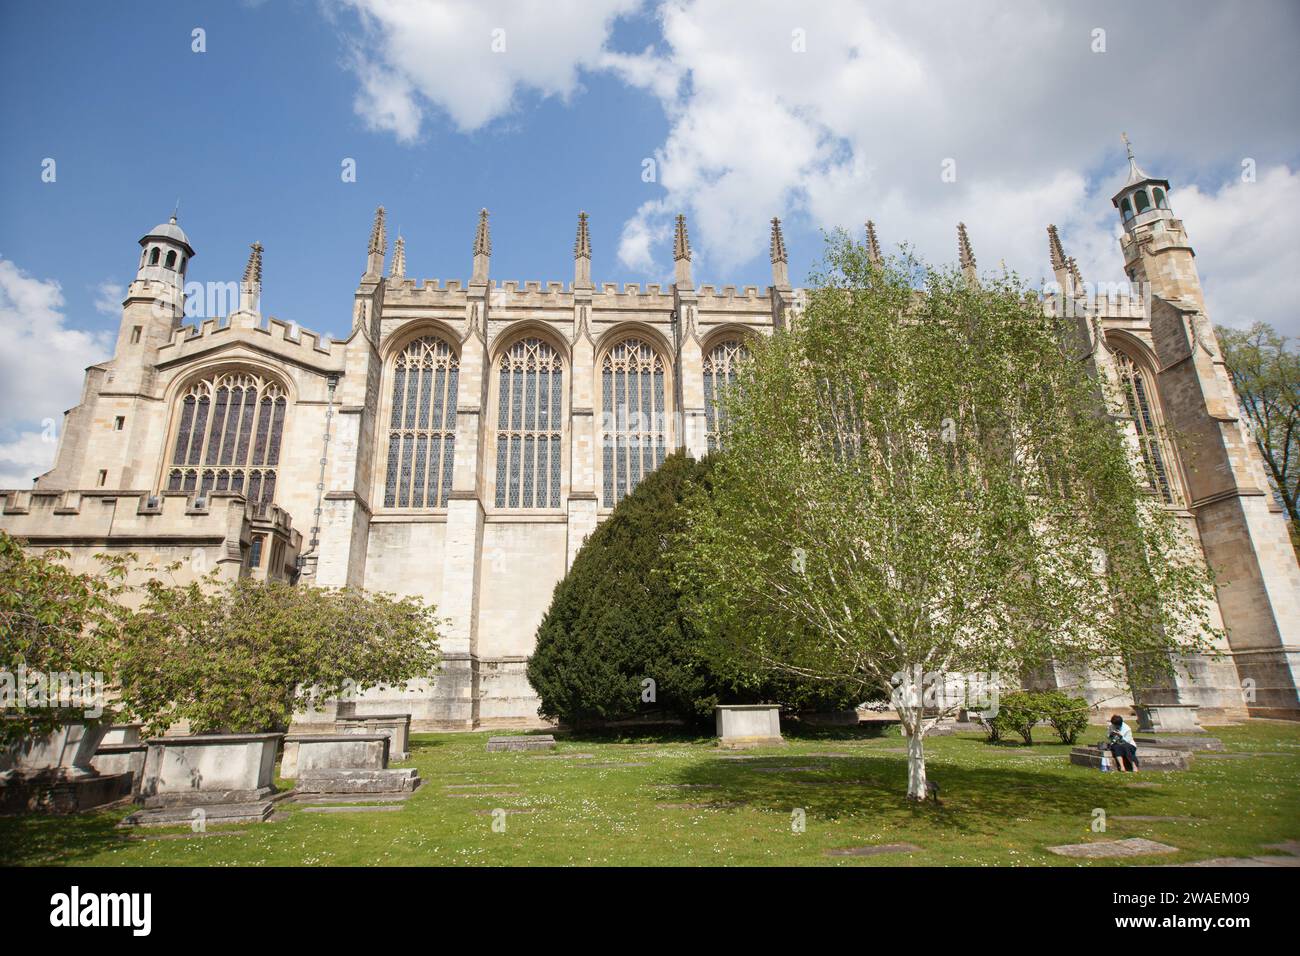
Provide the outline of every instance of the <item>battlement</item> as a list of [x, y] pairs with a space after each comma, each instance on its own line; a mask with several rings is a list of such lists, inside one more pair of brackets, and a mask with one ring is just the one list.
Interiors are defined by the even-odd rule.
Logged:
[[343, 359], [344, 342], [271, 316], [263, 322], [258, 313], [236, 312], [227, 316], [205, 319], [198, 325], [183, 325], [173, 331], [171, 341], [159, 348], [159, 362], [165, 362], [223, 340], [244, 340], [262, 346], [271, 346], [279, 353], [293, 358], [295, 352], [315, 356], [315, 365], [323, 358]]
[[1044, 314], [1055, 317], [1088, 317], [1104, 319], [1149, 320], [1151, 309], [1151, 290], [1149, 284], [1129, 283], [1094, 284], [1086, 282], [1080, 292], [1064, 293], [1056, 283], [1049, 283], [1043, 294]]

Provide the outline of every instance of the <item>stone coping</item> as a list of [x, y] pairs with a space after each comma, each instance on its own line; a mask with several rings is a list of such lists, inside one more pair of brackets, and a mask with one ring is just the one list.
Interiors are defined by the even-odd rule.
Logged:
[[331, 735], [319, 734], [296, 734], [284, 736], [285, 743], [345, 743], [390, 741], [389, 735], [381, 734], [335, 734]]
[[146, 751], [148, 748], [148, 743], [144, 741], [136, 743], [125, 743], [101, 744], [96, 751], [96, 756], [111, 754], [116, 754]]
[[143, 742], [150, 745], [227, 744], [261, 742], [277, 740], [286, 735], [282, 733], [260, 733], [256, 734], [218, 734], [152, 737]]
[[409, 721], [412, 716], [408, 713], [400, 714], [377, 714], [337, 716], [335, 719], [340, 722], [345, 721], [388, 720], [402, 720]]
[[767, 710], [779, 708], [780, 704], [754, 704], [746, 705], [720, 704], [715, 706], [715, 710]]

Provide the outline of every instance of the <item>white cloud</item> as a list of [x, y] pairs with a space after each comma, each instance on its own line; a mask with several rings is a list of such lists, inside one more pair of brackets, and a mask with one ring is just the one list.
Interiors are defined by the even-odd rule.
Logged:
[[12, 261], [0, 258], [0, 439], [0, 487], [29, 487], [32, 478], [51, 467], [56, 446], [50, 421], [61, 427], [63, 412], [79, 400], [85, 367], [104, 358], [112, 349], [112, 334], [74, 329], [67, 327], [62, 290], [57, 280], [39, 280], [23, 272]]
[[120, 317], [122, 309], [122, 303], [125, 296], [125, 287], [121, 284], [109, 280], [105, 280], [95, 287], [95, 294], [94, 307], [97, 312], [116, 318]]
[[638, 8], [641, 0], [549, 0], [545, 3], [521, 4], [495, 0], [341, 0], [360, 15], [363, 35], [357, 40], [352, 66], [362, 83], [355, 104], [356, 111], [371, 128], [391, 131], [403, 142], [417, 139], [428, 104], [445, 113], [462, 133], [475, 130], [512, 111], [519, 90], [568, 99], [579, 87], [579, 71], [599, 66], [614, 18]]

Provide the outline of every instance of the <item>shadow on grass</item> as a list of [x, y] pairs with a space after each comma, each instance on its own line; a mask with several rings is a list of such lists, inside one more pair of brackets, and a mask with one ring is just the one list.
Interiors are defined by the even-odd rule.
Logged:
[[[1056, 814], [1089, 819], [1094, 808], [1104, 805], [1109, 813], [1121, 813], [1155, 799], [1146, 792], [1116, 787], [1067, 770], [1028, 770], [961, 766], [932, 758], [927, 761], [927, 777], [940, 787], [940, 802], [917, 803], [907, 800], [907, 765], [904, 755], [836, 759], [820, 764], [816, 753], [784, 756], [756, 755], [756, 759], [743, 761], [707, 760], [684, 768], [677, 776], [678, 784], [696, 787], [707, 784], [709, 801], [742, 803], [754, 808], [786, 813], [797, 806], [810, 815], [831, 819], [866, 815], [887, 824], [925, 823], [940, 829], [964, 833], [995, 833], [1006, 828], [1008, 821]], [[795, 770], [816, 765], [817, 770]]]
[[21, 866], [73, 864], [128, 842], [126, 834], [114, 827], [129, 812], [130, 807], [73, 815], [28, 815], [0, 818], [0, 866]]

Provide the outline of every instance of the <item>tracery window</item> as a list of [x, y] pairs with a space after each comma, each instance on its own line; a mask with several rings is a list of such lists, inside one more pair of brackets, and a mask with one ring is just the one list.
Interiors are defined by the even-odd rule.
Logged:
[[748, 358], [748, 352], [741, 340], [737, 338], [722, 340], [710, 350], [703, 363], [704, 393], [708, 448], [711, 452], [720, 446], [725, 426], [725, 412], [720, 401], [725, 389], [736, 381], [738, 363]]
[[392, 373], [393, 388], [388, 443], [384, 506], [404, 508], [446, 508], [453, 477], [459, 362], [448, 343], [433, 335], [412, 340], [397, 356]]
[[648, 474], [661, 464], [666, 454], [665, 375], [663, 360], [649, 344], [637, 338], [626, 338], [606, 352], [602, 365], [602, 442], [603, 506], [612, 508]]
[[1148, 486], [1166, 504], [1179, 504], [1180, 497], [1173, 471], [1173, 454], [1164, 434], [1157, 408], [1157, 398], [1151, 377], [1145, 369], [1139, 366], [1124, 352], [1116, 351], [1115, 356], [1128, 412], [1134, 421]]
[[211, 491], [228, 491], [242, 494], [261, 511], [274, 501], [281, 442], [287, 408], [285, 390], [279, 382], [248, 371], [214, 373], [191, 384], [178, 399], [177, 422], [167, 481], [168, 491], [196, 492], [204, 498]]
[[503, 353], [497, 363], [496, 487], [495, 502], [497, 507], [520, 508], [560, 508], [561, 446], [563, 423], [563, 361], [558, 352], [541, 338], [529, 337], [515, 342]]

